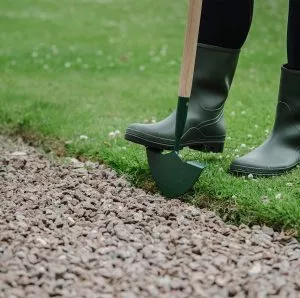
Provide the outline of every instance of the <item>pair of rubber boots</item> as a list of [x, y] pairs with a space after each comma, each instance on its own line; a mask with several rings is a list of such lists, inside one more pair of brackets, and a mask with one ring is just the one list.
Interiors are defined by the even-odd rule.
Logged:
[[[192, 91], [184, 134], [181, 139], [181, 148], [186, 147], [205, 152], [223, 152], [226, 133], [224, 119], [224, 105], [228, 95], [237, 65], [240, 51], [202, 44], [198, 44]], [[279, 95], [275, 123], [272, 132], [263, 144], [248, 154], [233, 161], [230, 166], [230, 172], [236, 174], [262, 176], [279, 175], [297, 165], [300, 159], [300, 71], [289, 70], [282, 65]], [[125, 139], [151, 148], [172, 150], [174, 145], [175, 124], [176, 112], [174, 112], [165, 119], [155, 124], [131, 124], [126, 131]]]

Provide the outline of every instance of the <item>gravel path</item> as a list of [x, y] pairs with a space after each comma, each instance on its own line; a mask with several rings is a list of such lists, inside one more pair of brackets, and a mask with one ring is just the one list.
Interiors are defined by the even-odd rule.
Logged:
[[144, 191], [130, 187], [127, 182], [105, 167], [92, 163], [83, 164], [75, 160], [69, 165], [55, 164], [34, 149], [0, 135], [0, 195], [1, 199], [0, 218], [0, 297], [77, 297], [98, 298], [189, 297], [300, 297], [300, 244], [294, 239], [289, 239], [282, 234], [274, 233], [272, 229], [256, 227], [251, 229], [246, 226], [235, 227], [226, 225], [214, 213], [196, 208], [177, 200], [167, 200], [158, 195], [148, 195]]

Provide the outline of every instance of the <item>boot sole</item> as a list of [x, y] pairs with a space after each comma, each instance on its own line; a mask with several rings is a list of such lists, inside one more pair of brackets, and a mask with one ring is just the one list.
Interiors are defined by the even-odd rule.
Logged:
[[297, 162], [296, 164], [286, 168], [281, 168], [272, 170], [263, 168], [253, 168], [231, 165], [229, 169], [229, 173], [236, 176], [246, 176], [252, 174], [254, 178], [255, 177], [263, 177], [278, 176], [282, 175], [295, 168], [298, 164]]
[[[180, 150], [181, 149], [185, 147], [189, 147], [191, 149], [199, 151], [209, 153], [207, 152], [216, 153], [222, 153], [224, 149], [224, 140], [220, 141], [208, 141], [202, 140], [200, 141], [196, 141], [189, 143], [185, 143], [180, 146]], [[158, 142], [150, 141], [141, 137], [126, 132], [125, 137], [125, 139], [134, 143], [135, 143], [160, 150], [173, 150], [174, 146], [173, 144], [167, 144], [162, 142], [164, 141]]]

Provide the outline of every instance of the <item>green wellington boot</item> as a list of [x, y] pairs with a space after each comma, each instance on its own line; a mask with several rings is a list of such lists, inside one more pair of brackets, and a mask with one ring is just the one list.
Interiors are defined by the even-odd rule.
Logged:
[[[228, 49], [219, 47], [202, 44], [198, 44], [192, 91], [184, 133], [181, 139], [181, 148], [188, 146], [190, 148], [202, 151], [222, 152], [225, 139], [225, 126], [224, 122], [223, 109], [233, 78], [237, 64], [239, 55], [239, 50]], [[175, 137], [175, 126], [176, 112], [174, 112], [163, 120], [154, 124], [131, 124], [126, 131], [125, 138], [130, 141], [149, 147], [160, 149], [172, 150], [174, 145]]]
[[233, 161], [230, 167], [230, 172], [237, 174], [252, 174], [256, 176], [262, 176], [279, 175], [295, 167], [300, 161], [300, 71], [289, 70], [283, 65], [281, 73], [281, 78], [279, 94], [279, 99], [277, 107], [276, 118], [273, 130], [271, 134], [263, 144], [248, 154]]

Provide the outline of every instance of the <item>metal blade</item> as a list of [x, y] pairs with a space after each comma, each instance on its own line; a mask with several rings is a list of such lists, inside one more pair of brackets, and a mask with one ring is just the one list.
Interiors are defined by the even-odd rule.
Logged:
[[152, 176], [163, 195], [170, 198], [177, 197], [185, 193], [191, 189], [198, 179], [205, 166], [202, 164], [194, 161], [190, 162], [186, 162], [182, 160], [175, 151], [166, 154], [162, 154], [161, 152], [151, 148], [147, 148], [147, 156], [150, 169]]

